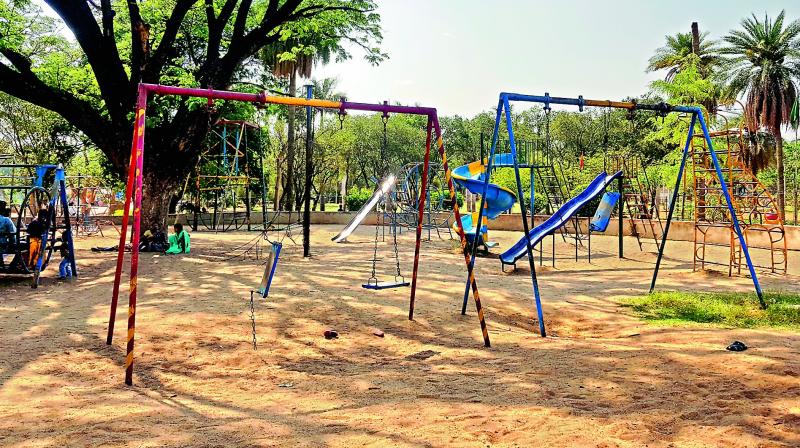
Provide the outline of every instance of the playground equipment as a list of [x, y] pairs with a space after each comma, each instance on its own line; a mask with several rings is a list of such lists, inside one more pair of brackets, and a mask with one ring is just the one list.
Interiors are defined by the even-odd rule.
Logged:
[[340, 233], [333, 237], [331, 240], [338, 243], [346, 240], [352, 233], [363, 221], [370, 212], [377, 207], [380, 202], [392, 191], [397, 181], [396, 175], [389, 174], [379, 183], [378, 187], [368, 201], [360, 208], [356, 214]]
[[[451, 239], [452, 206], [449, 202], [448, 188], [441, 163], [430, 162], [428, 172], [426, 205], [422, 229], [427, 231], [429, 241], [434, 230], [441, 239], [441, 231], [446, 230]], [[393, 202], [395, 206], [392, 213], [387, 213], [385, 217], [395, 218], [393, 223], [402, 232], [403, 227], [409, 228], [415, 227], [418, 220], [418, 214], [422, 171], [424, 167], [424, 162], [415, 162], [405, 165], [399, 172], [398, 177], [399, 181], [394, 194]]]
[[[266, 186], [263, 169], [263, 157], [260, 151], [255, 151], [248, 142], [260, 139], [260, 126], [244, 120], [234, 120], [218, 119], [211, 131], [212, 137], [210, 147], [200, 156], [195, 175], [195, 196], [193, 226], [195, 230], [202, 224], [207, 230], [218, 231], [239, 230], [245, 225], [248, 231], [252, 229], [251, 217], [252, 207], [251, 191], [255, 189], [260, 192], [261, 198], [262, 222], [266, 227]], [[248, 136], [255, 132], [256, 139]]]
[[106, 225], [116, 227], [110, 218], [113, 214], [114, 209], [118, 202], [115, 193], [112, 188], [105, 186], [103, 181], [99, 177], [78, 174], [77, 176], [67, 176], [69, 214], [74, 221], [75, 235], [80, 236], [81, 234], [90, 235], [99, 234], [104, 237], [102, 226]]
[[603, 163], [615, 170], [620, 170], [624, 172], [622, 187], [624, 193], [621, 197], [622, 201], [622, 218], [628, 223], [631, 235], [635, 237], [640, 250], [644, 251], [646, 246], [650, 244], [658, 251], [661, 237], [664, 231], [664, 227], [656, 197], [656, 189], [651, 182], [641, 157], [630, 154], [617, 154], [607, 156]]
[[[552, 104], [577, 106], [581, 112], [587, 106], [626, 109], [630, 111], [651, 111], [661, 114], [676, 112], [690, 114], [691, 121], [666, 222], [651, 283], [650, 292], [654, 290], [667, 239], [681, 180], [690, 151], [695, 126], [699, 123], [708, 151], [708, 155], [731, 217], [731, 224], [738, 238], [741, 250], [748, 266], [757, 296], [762, 307], [766, 307], [763, 295], [739, 220], [734, 207], [729, 188], [713, 145], [701, 107], [675, 106], [664, 103], [652, 104], [642, 104], [634, 102], [621, 102], [584, 99], [581, 95], [577, 98], [552, 97], [547, 93], [543, 96], [528, 95], [504, 92], [499, 95], [496, 118], [492, 138], [492, 144], [488, 159], [487, 175], [483, 180], [482, 197], [478, 215], [478, 223], [482, 220], [488, 192], [501, 121], [504, 115], [511, 149], [511, 159], [513, 163], [524, 231], [523, 245], [529, 262], [534, 300], [538, 317], [538, 323], [541, 336], [546, 336], [538, 280], [536, 274], [532, 245], [527, 235], [537, 236], [545, 230], [530, 232], [527, 216], [527, 212], [523, 194], [510, 103], [514, 101], [539, 103], [544, 104], [545, 111], [549, 111]], [[468, 297], [475, 263], [475, 250], [479, 235], [476, 226], [474, 237], [472, 251], [468, 264], [468, 275], [469, 279], [464, 296], [466, 301]], [[594, 181], [607, 185], [604, 174]], [[549, 229], [562, 220], [563, 216], [548, 224]], [[622, 230], [620, 227], [620, 250], [622, 247], [621, 240]], [[516, 251], [508, 255], [516, 255]], [[461, 313], [465, 312], [464, 306]], [[618, 172], [615, 176], [621, 176]]]
[[[461, 217], [461, 226], [467, 236], [468, 243], [474, 248], [483, 247], [483, 252], [488, 253], [489, 249], [497, 246], [497, 243], [489, 241], [488, 232], [488, 220], [494, 219], [502, 213], [511, 209], [517, 200], [516, 193], [504, 187], [495, 184], [489, 183], [485, 191], [483, 190], [484, 180], [486, 176], [486, 165], [483, 159], [455, 168], [452, 173], [452, 178], [461, 187], [475, 194], [481, 194], [483, 207], [483, 219], [480, 220], [476, 211]], [[494, 156], [493, 167], [508, 166], [508, 154], [498, 154]], [[482, 224], [477, 226], [478, 221]], [[474, 237], [478, 241], [473, 241]]]
[[[569, 196], [566, 184], [568, 183], [565, 171], [565, 162], [566, 158], [559, 154], [560, 148], [552, 141], [550, 133], [551, 109], [544, 109], [544, 135], [541, 135], [541, 128], [537, 129], [537, 138], [529, 141], [517, 139], [514, 141], [517, 151], [517, 162], [520, 169], [528, 169], [531, 190], [542, 194], [546, 202], [544, 212], [550, 215], [563, 206]], [[570, 220], [569, 225], [561, 226], [559, 232], [564, 242], [575, 242], [577, 255], [577, 246], [581, 245], [584, 238], [577, 217]], [[492, 166], [492, 170], [504, 168], [513, 168], [513, 164], [509, 156], [504, 156], [496, 159]], [[483, 131], [480, 135], [480, 159], [484, 161], [491, 148], [491, 143], [486, 146]], [[510, 140], [498, 138], [497, 147], [502, 150], [500, 154], [510, 154], [511, 149]], [[536, 214], [534, 195], [529, 198], [531, 218]]]
[[607, 187], [615, 180], [622, 177], [622, 170], [614, 174], [600, 173], [583, 192], [569, 200], [543, 223], [535, 227], [524, 237], [520, 239], [517, 243], [500, 255], [501, 267], [508, 265], [516, 266], [516, 262], [528, 252], [528, 247], [537, 245], [545, 236], [553, 233], [560, 227], [564, 225], [588, 202], [604, 192]]
[[[308, 120], [312, 115], [312, 108], [334, 109], [343, 115], [348, 111], [363, 111], [380, 112], [384, 114], [401, 113], [419, 115], [427, 117], [426, 134], [426, 145], [421, 190], [424, 194], [420, 198], [409, 306], [409, 319], [413, 319], [419, 261], [422, 226], [427, 188], [428, 171], [432, 143], [435, 136], [439, 155], [445, 171], [449, 172], [438, 115], [435, 108], [381, 104], [373, 104], [344, 101], [333, 101], [305, 98], [268, 96], [265, 92], [255, 94], [195, 88], [186, 88], [140, 83], [138, 89], [133, 136], [133, 142], [127, 180], [124, 211], [110, 309], [107, 343], [112, 344], [114, 326], [125, 253], [124, 249], [131, 212], [131, 202], [133, 216], [128, 313], [127, 352], [125, 363], [125, 383], [132, 384], [134, 357], [138, 267], [143, 184], [145, 113], [150, 95], [172, 95], [205, 98], [210, 101], [216, 99], [250, 102], [260, 104], [280, 104], [306, 107]], [[467, 244], [463, 229], [459, 226], [458, 230], [465, 263], [469, 268], [468, 273], [485, 346], [491, 345], [477, 286], [466, 249]], [[460, 223], [461, 218], [452, 179], [447, 175], [449, 193], [456, 221]], [[308, 231], [310, 222], [308, 205], [310, 196], [307, 187], [304, 215], [304, 245], [309, 244]], [[307, 145], [311, 146], [311, 139], [307, 138]], [[307, 132], [312, 133], [309, 126]]]
[[[718, 182], [707, 142], [703, 134], [694, 134], [692, 147], [694, 218], [694, 245], [693, 270], [703, 270], [707, 264], [728, 266], [728, 276], [732, 275], [735, 270], [740, 276], [743, 263], [742, 257], [744, 250], [755, 250], [760, 253], [766, 253], [767, 264], [756, 264], [758, 268], [768, 270], [772, 273], [786, 274], [788, 262], [786, 233], [773, 196], [745, 165], [741, 158], [744, 147], [747, 143], [745, 131], [738, 129], [728, 129], [710, 133], [711, 138], [722, 145], [724, 150], [717, 153], [723, 169], [725, 184]], [[710, 259], [706, 249], [713, 246], [729, 248], [728, 261], [722, 262]], [[715, 240], [711, 229], [725, 229], [728, 234], [724, 241]], [[743, 246], [736, 237], [735, 221], [739, 221], [747, 246]], [[731, 212], [725, 201], [726, 194], [732, 198], [736, 220], [731, 220]], [[727, 184], [727, 192], [722, 190]]]
[[[394, 281], [381, 281], [377, 278], [378, 248], [378, 243], [379, 227], [376, 222], [374, 240], [374, 245], [371, 274], [367, 282], [362, 287], [375, 290], [387, 289], [399, 287], [409, 286], [409, 282], [407, 282], [401, 272], [400, 262], [398, 249], [397, 234], [398, 230], [395, 207], [389, 194], [382, 195], [384, 210], [382, 216], [386, 216], [387, 212], [391, 214], [392, 225], [390, 231], [392, 238], [393, 253], [395, 262]], [[386, 150], [388, 146], [388, 137], [387, 126], [389, 118], [388, 112], [384, 111], [382, 116], [383, 130], [383, 136], [380, 155], [380, 160], [384, 161], [384, 165], [383, 169], [384, 173], [388, 173], [388, 167], [386, 164]], [[380, 203], [376, 205], [376, 218], [381, 216]], [[396, 180], [392, 180], [393, 175], [389, 174], [386, 183], [394, 184]], [[418, 222], [422, 222], [422, 217], [421, 215]], [[424, 173], [427, 177], [428, 170]], [[420, 213], [425, 207], [421, 207]]]
[[[41, 272], [49, 265], [54, 249], [59, 248], [59, 242], [66, 246], [73, 277], [77, 277], [78, 273], [75, 263], [74, 249], [67, 198], [66, 176], [63, 167], [59, 165], [40, 165], [9, 163], [9, 159], [3, 159], [0, 164], [0, 189], [3, 193], [11, 212], [11, 219], [15, 221], [16, 233], [4, 236], [8, 242], [0, 250], [4, 255], [13, 255], [9, 264], [0, 263], [0, 273], [33, 275], [31, 287], [38, 288]], [[30, 242], [25, 229], [43, 208], [48, 212], [41, 244], [41, 248], [34, 264], [29, 263], [30, 255]], [[52, 182], [49, 188], [44, 187], [47, 182]]]
[[[606, 231], [610, 222], [610, 218], [614, 208], [621, 196], [620, 192], [607, 192], [603, 196], [599, 205], [595, 213], [589, 223], [588, 230], [588, 260], [591, 264], [591, 236], [593, 232], [598, 232], [602, 233]], [[621, 239], [621, 235], [618, 237]]]

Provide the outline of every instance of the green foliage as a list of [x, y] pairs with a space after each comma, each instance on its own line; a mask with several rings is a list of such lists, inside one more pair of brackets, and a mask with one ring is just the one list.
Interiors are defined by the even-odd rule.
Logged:
[[363, 188], [357, 188], [350, 191], [345, 198], [345, 202], [348, 210], [351, 211], [356, 211], [360, 209], [371, 197], [373, 193], [370, 189], [361, 187]]
[[698, 323], [743, 328], [765, 328], [770, 327], [800, 329], [800, 295], [790, 293], [768, 292], [763, 296], [768, 305], [767, 311], [761, 309], [753, 293], [716, 293], [682, 292], [657, 292], [649, 295], [624, 299], [623, 306], [629, 307], [642, 318], [660, 323]]
[[0, 154], [12, 154], [19, 163], [36, 164], [66, 164], [80, 151], [87, 147], [87, 143], [79, 132], [65, 120], [55, 113], [0, 92]]
[[786, 11], [782, 11], [773, 21], [767, 14], [762, 21], [755, 15], [742, 20], [740, 30], [732, 30], [723, 39], [727, 45], [719, 50], [725, 57], [720, 78], [727, 80], [724, 91], [727, 98], [734, 99], [742, 95], [746, 96], [745, 113], [751, 129], [768, 128], [778, 136], [781, 126], [789, 122], [791, 109], [797, 97], [795, 82], [800, 76], [800, 19], [784, 25]]
[[[431, 203], [434, 205], [442, 203], [443, 205], [442, 209], [447, 210], [451, 208], [452, 206], [450, 202], [450, 195], [448, 191], [444, 190], [437, 190], [430, 193]], [[464, 195], [460, 192], [456, 192], [456, 200], [459, 207], [462, 207], [464, 203]]]
[[[687, 65], [699, 65], [704, 76], [710, 75], [719, 62], [718, 46], [716, 42], [708, 38], [708, 33], [701, 33], [699, 43], [699, 55], [693, 54], [692, 43], [692, 33], [679, 33], [665, 36], [666, 45], [657, 49], [649, 61], [647, 71], [667, 70], [666, 81], [670, 80], [685, 69]], [[698, 64], [692, 60], [697, 59]]]

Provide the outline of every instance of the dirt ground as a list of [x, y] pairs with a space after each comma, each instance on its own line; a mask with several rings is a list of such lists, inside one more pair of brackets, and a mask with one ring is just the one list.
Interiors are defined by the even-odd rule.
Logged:
[[[313, 229], [313, 258], [302, 259], [302, 248], [287, 239], [269, 299], [255, 303], [257, 350], [253, 349], [248, 292], [258, 284], [263, 269], [256, 260], [225, 259], [258, 234], [194, 233], [190, 256], [141, 255], [134, 387], [122, 384], [128, 284], [123, 289], [113, 346], [105, 344], [115, 253], [90, 253], [91, 246], [115, 244], [112, 238], [78, 239], [80, 280], [58, 284], [51, 266], [40, 290], [31, 290], [27, 284], [0, 280], [0, 444], [4, 446], [166, 446], [417, 447], [438, 446], [743, 447], [800, 446], [800, 334], [794, 332], [653, 326], [633, 317], [617, 303], [621, 296], [646, 293], [656, 255], [640, 251], [634, 239], [626, 239], [626, 260], [615, 257], [616, 238], [593, 236], [593, 262], [572, 259], [574, 246], [557, 240], [557, 266], [538, 268], [548, 338], [538, 337], [527, 262], [514, 273], [502, 273], [497, 258], [479, 258], [476, 272], [493, 346], [484, 349], [472, 300], [465, 316], [460, 315], [466, 268], [452, 241], [437, 239], [423, 243], [415, 320], [407, 320], [409, 288], [369, 291], [360, 287], [369, 275], [373, 228], [360, 228], [345, 245], [329, 242], [337, 227], [323, 226]], [[692, 272], [690, 243], [670, 242], [659, 280], [660, 289], [752, 290], [749, 278]], [[800, 291], [800, 253], [791, 253], [789, 276], [760, 275], [766, 290]], [[410, 276], [414, 234], [404, 232], [399, 241], [404, 272]], [[743, 353], [727, 352], [724, 347], [737, 338], [752, 347]], [[381, 243], [382, 272], [391, 267], [391, 248]], [[515, 233], [494, 232], [502, 248], [512, 243]], [[326, 341], [322, 333], [332, 327], [340, 338]]]

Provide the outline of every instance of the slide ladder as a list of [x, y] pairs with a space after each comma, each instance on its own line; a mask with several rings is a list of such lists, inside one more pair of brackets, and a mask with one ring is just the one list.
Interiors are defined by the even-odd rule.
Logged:
[[[550, 165], [538, 166], [535, 168], [536, 172], [536, 178], [547, 200], [548, 208], [547, 213], [551, 215], [557, 210], [561, 208], [567, 201], [567, 194], [559, 179], [554, 165], [552, 161]], [[577, 237], [579, 244], [582, 244], [582, 236], [580, 226], [577, 218], [572, 220], [572, 229]], [[563, 226], [559, 228], [563, 241], [568, 242], [566, 226]]]

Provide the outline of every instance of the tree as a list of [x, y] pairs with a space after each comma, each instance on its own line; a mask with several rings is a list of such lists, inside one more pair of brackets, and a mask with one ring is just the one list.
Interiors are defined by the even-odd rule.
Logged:
[[797, 98], [796, 79], [800, 78], [800, 20], [795, 20], [784, 27], [785, 11], [781, 11], [773, 22], [767, 14], [762, 21], [754, 15], [741, 21], [741, 29], [731, 31], [723, 39], [727, 45], [719, 51], [724, 56], [723, 67], [727, 81], [724, 92], [727, 97], [734, 99], [745, 96], [745, 118], [750, 129], [754, 131], [764, 128], [774, 136], [776, 141], [777, 197], [779, 213], [784, 217], [785, 207], [785, 186], [782, 127], [790, 122], [791, 109]]
[[[98, 4], [81, 0], [45, 0], [75, 37], [75, 44], [61, 35], [58, 21], [49, 17], [30, 1], [0, 2], [0, 16], [7, 19], [0, 27], [0, 91], [56, 112], [86, 135], [107, 157], [116, 174], [123, 178], [127, 168], [132, 128], [132, 116], [138, 82], [173, 84], [225, 89], [234, 82], [257, 75], [257, 70], [249, 62], [262, 48], [275, 45], [291, 36], [291, 31], [301, 25], [312, 25], [331, 39], [345, 39], [360, 43], [371, 60], [380, 59], [381, 53], [375, 46], [381, 39], [378, 15], [373, 0], [206, 0], [155, 0], [146, 3], [100, 0]], [[145, 150], [145, 192], [142, 211], [143, 228], [165, 226], [170, 195], [177, 190], [201, 150], [203, 139], [215, 114], [204, 107], [206, 102], [186, 98], [166, 97], [152, 99], [148, 113], [147, 146]]]
[[67, 164], [73, 156], [86, 147], [86, 143], [78, 131], [57, 114], [50, 111], [5, 94], [0, 93], [0, 147], [0, 154], [12, 155], [17, 162], [27, 164]]
[[710, 40], [707, 33], [700, 34], [698, 47], [693, 49], [693, 33], [679, 33], [665, 37], [666, 45], [657, 49], [650, 59], [646, 70], [649, 72], [661, 70], [668, 70], [664, 80], [669, 81], [689, 64], [689, 56], [696, 53], [692, 50], [697, 50], [696, 55], [699, 60], [697, 68], [704, 77], [711, 75], [718, 64], [720, 60], [717, 41]]

